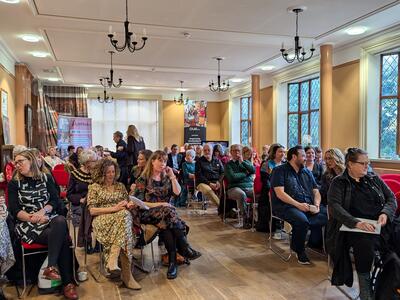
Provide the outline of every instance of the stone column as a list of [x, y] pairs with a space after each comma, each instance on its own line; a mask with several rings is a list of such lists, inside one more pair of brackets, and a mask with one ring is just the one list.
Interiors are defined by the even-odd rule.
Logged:
[[320, 48], [320, 127], [321, 125], [320, 136], [321, 146], [324, 151], [332, 147], [332, 134], [333, 126], [332, 121], [333, 117], [332, 80], [333, 65], [332, 60], [333, 49], [332, 45], [322, 45]]
[[260, 133], [261, 119], [260, 121], [261, 114], [261, 110], [260, 87], [260, 75], [253, 75], [251, 76], [252, 82], [252, 147], [256, 148], [258, 152], [261, 150], [260, 139]]

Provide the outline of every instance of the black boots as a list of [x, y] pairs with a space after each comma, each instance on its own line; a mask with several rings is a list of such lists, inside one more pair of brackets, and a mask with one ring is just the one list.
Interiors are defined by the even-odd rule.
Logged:
[[169, 259], [169, 261], [167, 273], [167, 278], [170, 279], [175, 279], [177, 276], [178, 270], [176, 262], [176, 252], [171, 252], [173, 253], [168, 253]]
[[190, 260], [192, 260], [196, 259], [201, 256], [201, 253], [193, 249], [188, 243], [185, 235], [181, 234], [182, 235], [177, 236], [176, 243], [179, 254]]
[[371, 282], [370, 273], [359, 273], [357, 272], [359, 283], [360, 295], [360, 299], [363, 300], [372, 300], [373, 298], [371, 286]]

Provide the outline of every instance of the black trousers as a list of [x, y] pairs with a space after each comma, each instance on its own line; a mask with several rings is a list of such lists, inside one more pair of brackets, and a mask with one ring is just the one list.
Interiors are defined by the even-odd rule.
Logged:
[[170, 259], [176, 255], [176, 251], [178, 250], [179, 254], [185, 256], [187, 249], [188, 246], [185, 235], [182, 229], [174, 228], [168, 228], [160, 231], [159, 235], [161, 239], [164, 243], [166, 249], [169, 255]]
[[70, 248], [70, 244], [67, 225], [65, 218], [62, 216], [57, 216], [51, 220], [49, 225], [40, 235], [34, 242], [41, 244], [48, 245], [48, 266], [58, 266], [62, 280], [63, 284], [66, 285], [73, 282], [72, 251]]
[[371, 271], [371, 270], [375, 255], [375, 252], [379, 247], [380, 236], [378, 235], [363, 233], [352, 233], [348, 232], [346, 238], [345, 244], [346, 250], [349, 250], [351, 246], [353, 249], [353, 254], [355, 262], [355, 268], [358, 273], [367, 273]]

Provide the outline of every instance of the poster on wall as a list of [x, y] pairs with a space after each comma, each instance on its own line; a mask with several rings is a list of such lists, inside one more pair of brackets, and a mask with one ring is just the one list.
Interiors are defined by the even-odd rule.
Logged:
[[9, 119], [8, 117], [3, 115], [2, 118], [3, 134], [4, 140], [4, 145], [11, 144], [10, 131], [10, 124]]
[[60, 115], [58, 117], [57, 142], [57, 146], [63, 158], [67, 156], [67, 149], [69, 145], [73, 145], [75, 148], [81, 146], [86, 149], [92, 147], [92, 124], [90, 118], [76, 117], [71, 117]]
[[184, 143], [196, 144], [200, 144], [206, 140], [206, 129], [207, 113], [206, 115], [207, 107], [207, 101], [201, 101], [187, 100], [184, 105]]

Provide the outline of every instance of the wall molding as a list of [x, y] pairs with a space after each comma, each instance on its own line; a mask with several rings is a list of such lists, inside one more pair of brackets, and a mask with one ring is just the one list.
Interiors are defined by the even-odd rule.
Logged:
[[18, 60], [12, 52], [5, 43], [0, 36], [0, 63], [7, 72], [8, 73], [14, 77], [15, 77], [15, 64], [16, 64]]

